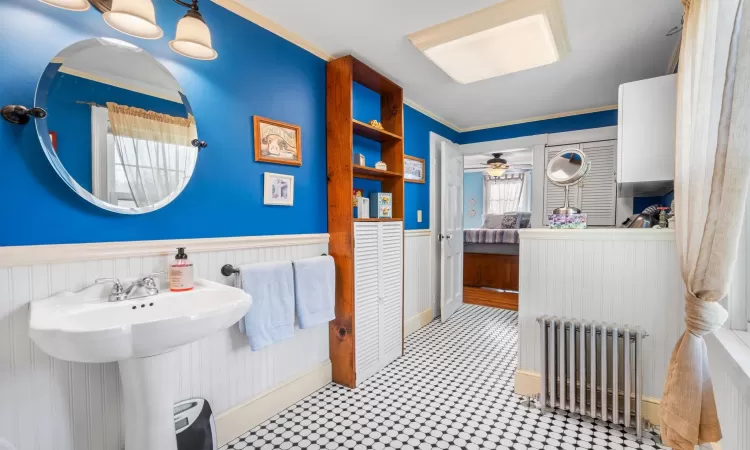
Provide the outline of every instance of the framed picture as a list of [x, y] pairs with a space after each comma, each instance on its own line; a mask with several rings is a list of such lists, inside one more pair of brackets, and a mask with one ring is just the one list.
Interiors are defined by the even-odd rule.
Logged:
[[293, 206], [294, 200], [294, 176], [288, 175], [264, 172], [264, 204], [269, 205]]
[[425, 160], [420, 158], [404, 155], [404, 182], [425, 183]]
[[263, 162], [301, 166], [302, 162], [301, 153], [301, 128], [297, 126], [257, 116], [254, 116], [254, 140], [255, 160]]

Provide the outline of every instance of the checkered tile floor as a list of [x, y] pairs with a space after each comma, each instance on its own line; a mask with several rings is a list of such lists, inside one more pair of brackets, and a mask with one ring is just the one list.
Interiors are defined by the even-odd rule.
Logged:
[[431, 449], [576, 450], [663, 449], [648, 434], [641, 445], [635, 441], [635, 436], [621, 427], [564, 412], [542, 413], [536, 408], [526, 408], [512, 391], [517, 349], [517, 313], [509, 311], [465, 304], [445, 325], [436, 320], [407, 338], [406, 354], [354, 390], [331, 384], [236, 439], [221, 450], [374, 449], [427, 450]]

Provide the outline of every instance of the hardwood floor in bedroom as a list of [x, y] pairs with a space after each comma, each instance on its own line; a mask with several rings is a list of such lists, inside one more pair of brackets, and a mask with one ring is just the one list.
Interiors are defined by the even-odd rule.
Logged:
[[518, 293], [504, 292], [489, 288], [480, 288], [464, 286], [463, 299], [464, 303], [518, 311]]

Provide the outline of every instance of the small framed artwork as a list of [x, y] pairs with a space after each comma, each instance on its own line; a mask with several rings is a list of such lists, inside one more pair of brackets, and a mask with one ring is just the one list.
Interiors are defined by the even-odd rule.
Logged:
[[301, 148], [301, 127], [257, 116], [254, 116], [254, 141], [255, 161], [300, 166], [302, 165]]
[[289, 175], [264, 172], [264, 204], [270, 205], [293, 206], [294, 200], [294, 177]]
[[404, 182], [425, 183], [425, 160], [420, 158], [404, 155]]

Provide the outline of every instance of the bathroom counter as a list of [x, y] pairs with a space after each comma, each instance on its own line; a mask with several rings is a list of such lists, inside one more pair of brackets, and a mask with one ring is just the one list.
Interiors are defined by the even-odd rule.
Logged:
[[576, 229], [552, 229], [546, 228], [532, 228], [519, 230], [519, 235], [522, 242], [526, 239], [563, 240], [609, 240], [638, 241], [674, 241], [676, 233], [674, 229], [642, 229], [620, 228], [598, 228]]

